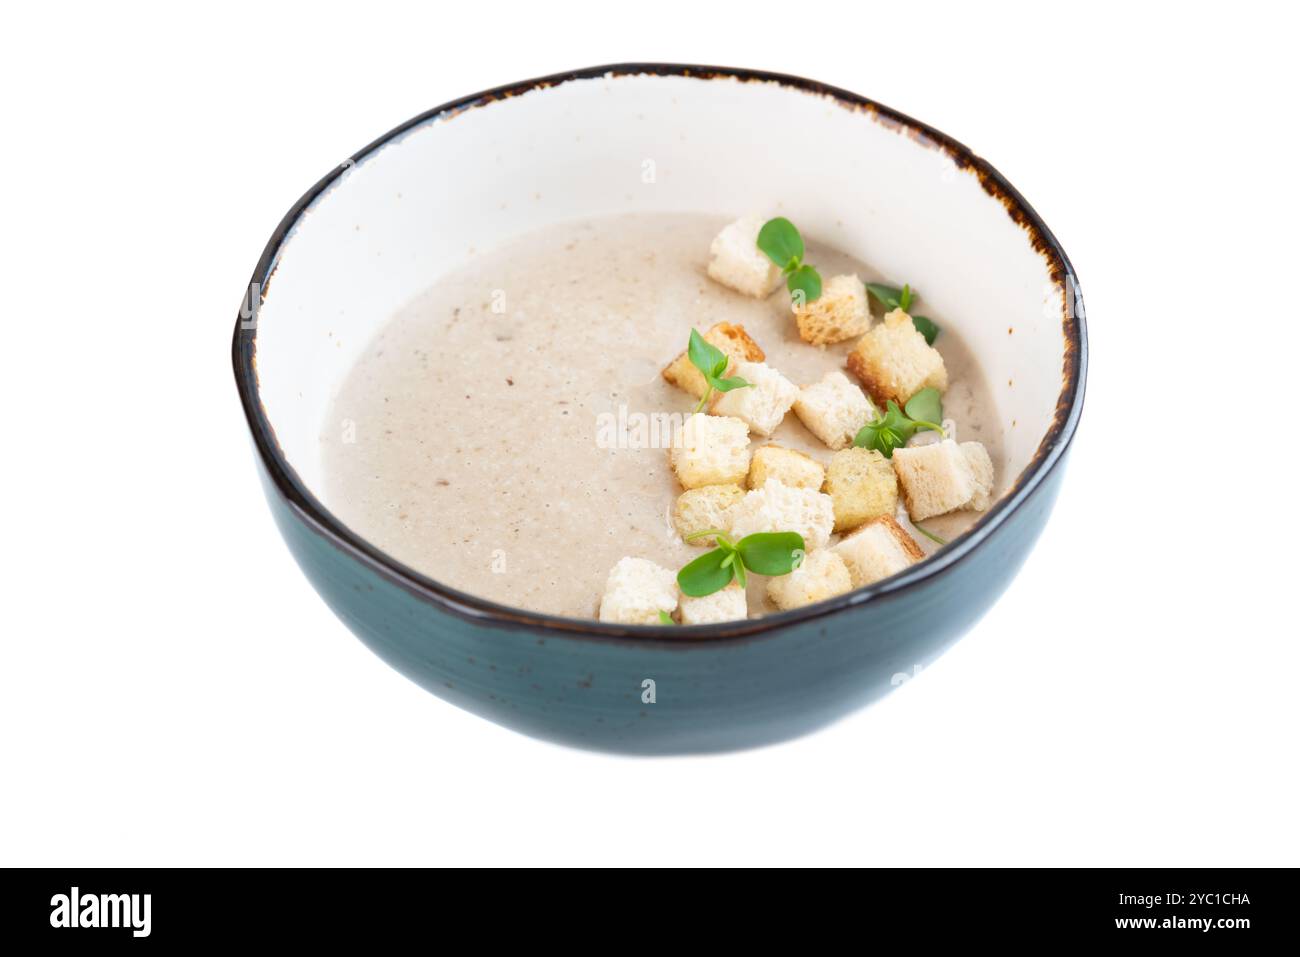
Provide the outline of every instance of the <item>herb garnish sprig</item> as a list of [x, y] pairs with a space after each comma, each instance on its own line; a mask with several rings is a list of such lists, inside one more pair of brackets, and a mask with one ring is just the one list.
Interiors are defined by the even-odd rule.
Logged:
[[798, 306], [818, 299], [822, 291], [822, 280], [815, 268], [803, 262], [805, 244], [797, 228], [785, 217], [777, 217], [766, 222], [760, 230], [756, 242], [759, 249], [781, 269], [786, 278], [787, 287]]
[[[878, 283], [865, 283], [867, 290], [884, 305], [891, 309], [901, 309], [905, 312], [909, 311], [914, 296], [908, 283], [901, 289]], [[926, 316], [911, 315], [913, 325], [924, 337], [928, 345], [932, 346], [940, 330], [939, 326]]]
[[910, 522], [915, 529], [927, 538], [941, 546], [949, 545], [949, 541], [939, 536], [915, 522]]
[[946, 433], [941, 424], [942, 416], [941, 396], [937, 389], [931, 387], [920, 390], [906, 403], [905, 410], [900, 410], [896, 402], [892, 400], [887, 401], [887, 410], [861, 428], [854, 439], [854, 445], [879, 451], [887, 458], [891, 458], [894, 449], [905, 445], [919, 430], [933, 430], [946, 438]]
[[693, 411], [698, 412], [704, 409], [714, 391], [725, 392], [738, 388], [749, 387], [750, 383], [739, 377], [723, 378], [730, 360], [728, 356], [700, 335], [697, 330], [692, 329], [689, 337], [688, 354], [689, 360], [702, 374], [708, 387]]
[[722, 530], [706, 529], [687, 536], [686, 541], [713, 535], [719, 546], [691, 561], [678, 572], [677, 579], [681, 591], [688, 596], [701, 598], [726, 588], [734, 579], [742, 588], [746, 585], [746, 570], [769, 576], [783, 576], [798, 568], [804, 556], [804, 539], [800, 534], [793, 532], [755, 533], [733, 542]]

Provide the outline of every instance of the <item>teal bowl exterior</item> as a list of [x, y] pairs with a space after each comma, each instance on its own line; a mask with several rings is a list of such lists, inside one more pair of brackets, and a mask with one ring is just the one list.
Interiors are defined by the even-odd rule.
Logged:
[[748, 748], [792, 738], [817, 729], [878, 698], [936, 658], [986, 612], [1018, 570], [1046, 521], [1062, 475], [1059, 466], [1047, 482], [1040, 483], [982, 548], [908, 588], [870, 598], [834, 613], [770, 626], [755, 635], [705, 640], [593, 636], [459, 613], [433, 604], [319, 529], [262, 473], [275, 521], [298, 563], [336, 615], [384, 661], [434, 694], [466, 710], [526, 734], [584, 748], [642, 754], [682, 754]]
[[[790, 739], [824, 726], [883, 695], [936, 658], [987, 611], [1014, 576], [1042, 531], [1059, 489], [1068, 447], [1082, 410], [1087, 360], [1086, 328], [1079, 286], [1064, 251], [1027, 203], [992, 167], [940, 132], [873, 103], [873, 108], [943, 143], [997, 189], [1060, 265], [1058, 279], [1066, 305], [1063, 386], [1051, 429], [1015, 485], [965, 534], [940, 552], [894, 577], [808, 608], [744, 622], [687, 628], [622, 626], [533, 614], [483, 601], [434, 582], [377, 550], [342, 525], [304, 487], [279, 449], [257, 393], [254, 332], [237, 321], [233, 349], [236, 380], [256, 450], [261, 479], [277, 526], [304, 573], [339, 618], [384, 661], [440, 698], [518, 732], [582, 748], [641, 754], [682, 754], [748, 748]], [[658, 64], [594, 67], [465, 98], [414, 119], [357, 154], [356, 159], [426, 118], [469, 102], [576, 77], [615, 71], [716, 73], [779, 81], [866, 103], [861, 97], [801, 79], [751, 71]], [[332, 176], [321, 181], [285, 216], [251, 279], [259, 288], [270, 276], [276, 251], [301, 211], [331, 182]]]

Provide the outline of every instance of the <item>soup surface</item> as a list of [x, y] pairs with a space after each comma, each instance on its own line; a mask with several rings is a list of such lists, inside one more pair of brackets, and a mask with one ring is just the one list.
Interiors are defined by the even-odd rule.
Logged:
[[[688, 214], [628, 214], [555, 225], [471, 256], [384, 324], [341, 384], [321, 434], [326, 505], [357, 533], [410, 567], [448, 585], [506, 605], [558, 615], [594, 618], [606, 576], [620, 557], [636, 555], [676, 570], [703, 550], [680, 541], [670, 517], [679, 492], [660, 434], [657, 447], [647, 447], [665, 413], [688, 414], [696, 401], [661, 378], [660, 370], [684, 349], [692, 326], [702, 332], [719, 320], [741, 324], [766, 352], [767, 362], [797, 384], [811, 383], [831, 369], [842, 369], [853, 341], [818, 349], [799, 340], [784, 288], [763, 302], [742, 296], [706, 276], [710, 240], [731, 217]], [[943, 413], [957, 425], [956, 439], [985, 443], [1003, 487], [1002, 426], [977, 365], [947, 317], [929, 312], [922, 298], [916, 311], [932, 316], [944, 330], [936, 342], [951, 376]], [[896, 281], [835, 250], [833, 234], [808, 243], [807, 259], [826, 277], [851, 271], [868, 281]], [[754, 436], [750, 448], [771, 442], [804, 451], [825, 464], [832, 453], [790, 413], [771, 439]], [[980, 517], [964, 511], [929, 520], [924, 527], [949, 540]], [[750, 615], [772, 611], [757, 575], [749, 585]], [[938, 547], [917, 533], [924, 551]]]

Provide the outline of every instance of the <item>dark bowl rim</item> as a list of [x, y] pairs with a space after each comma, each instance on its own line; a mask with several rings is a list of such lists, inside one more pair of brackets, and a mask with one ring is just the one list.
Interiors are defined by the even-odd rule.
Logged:
[[[743, 68], [648, 62], [592, 66], [505, 85], [444, 103], [404, 122], [354, 154], [311, 187], [284, 216], [266, 244], [247, 288], [235, 325], [232, 354], [236, 384], [257, 453], [275, 487], [299, 519], [328, 542], [417, 597], [463, 620], [495, 628], [522, 629], [536, 636], [616, 641], [620, 644], [688, 648], [704, 643], [761, 638], [784, 629], [858, 608], [878, 597], [910, 591], [969, 557], [985, 540], [998, 533], [1012, 512], [1028, 499], [1060, 462], [1076, 430], [1083, 406], [1088, 354], [1084, 305], [1076, 274], [1062, 246], [1028, 202], [992, 165], [951, 137], [904, 114], [849, 91], [793, 75]], [[1002, 202], [1010, 217], [1025, 229], [1034, 248], [1047, 260], [1049, 271], [1062, 296], [1065, 351], [1062, 386], [1052, 424], [1013, 486], [969, 529], [942, 550], [890, 578], [804, 608], [733, 623], [694, 626], [624, 625], [524, 611], [471, 595], [434, 580], [385, 554], [345, 526], [308, 490], [280, 448], [258, 392], [256, 364], [256, 322], [246, 329], [248, 315], [264, 301], [274, 275], [278, 253], [302, 213], [353, 165], [419, 125], [523, 94], [573, 81], [625, 75], [669, 76], [774, 83], [834, 99], [842, 106], [906, 133], [924, 146], [944, 152], [958, 167], [975, 175], [987, 193]]]

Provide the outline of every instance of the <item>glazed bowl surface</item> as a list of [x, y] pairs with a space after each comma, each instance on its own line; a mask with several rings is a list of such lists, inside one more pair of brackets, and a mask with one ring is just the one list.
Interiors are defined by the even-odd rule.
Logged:
[[[806, 733], [870, 701], [934, 658], [986, 612], [1026, 558], [1050, 511], [1082, 405], [1087, 353], [1082, 301], [1074, 271], [1055, 238], [1025, 201], [991, 166], [948, 136], [862, 97], [803, 79], [739, 69], [662, 64], [627, 64], [591, 68], [501, 87], [438, 107], [387, 134], [336, 167], [296, 203], [269, 241], [245, 294], [232, 343], [235, 374], [268, 501], [280, 531], [309, 579], [338, 616], [383, 659], [442, 698], [519, 731], [579, 746], [637, 753], [713, 751], [758, 745]], [[935, 313], [951, 318], [993, 385], [1000, 427], [997, 500], [970, 530], [937, 554], [891, 578], [809, 608], [731, 624], [668, 629], [535, 614], [467, 595], [394, 560], [332, 514], [324, 502], [320, 437], [331, 399], [359, 354], [385, 321], [466, 256], [547, 224], [622, 212], [703, 212], [720, 216], [768, 209], [796, 216], [802, 230], [921, 288]]]

